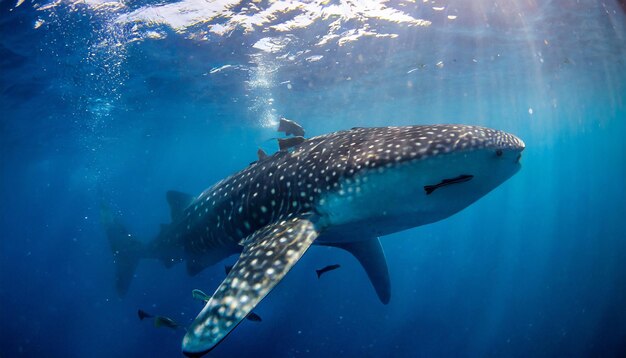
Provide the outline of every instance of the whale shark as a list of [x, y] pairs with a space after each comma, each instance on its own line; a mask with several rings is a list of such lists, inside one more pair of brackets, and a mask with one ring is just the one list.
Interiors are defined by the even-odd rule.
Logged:
[[385, 255], [379, 237], [442, 220], [469, 206], [514, 175], [521, 168], [520, 159], [526, 144], [515, 135], [484, 127], [452, 124], [362, 128], [354, 128], [305, 139], [300, 136], [296, 144], [273, 154], [263, 156], [242, 170], [220, 181], [196, 196], [170, 190], [166, 196], [171, 210], [171, 223], [163, 225], [156, 239], [146, 244], [128, 232], [116, 217], [104, 211], [103, 219], [116, 263], [116, 287], [121, 295], [127, 291], [139, 260], [145, 258], [159, 259], [167, 267], [185, 261], [188, 273], [193, 275], [231, 255], [239, 255], [238, 260], [187, 330], [182, 342], [182, 352], [189, 357], [205, 355], [226, 337], [282, 279], [313, 244], [339, 248], [351, 253], [362, 266], [381, 302], [385, 304], [391, 300], [390, 279]]

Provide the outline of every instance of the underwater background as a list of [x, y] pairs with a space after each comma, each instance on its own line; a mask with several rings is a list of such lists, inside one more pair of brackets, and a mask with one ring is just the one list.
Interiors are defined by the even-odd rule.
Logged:
[[[386, 1], [245, 1], [1, 0], [0, 15], [0, 357], [179, 357], [184, 329], [159, 328], [137, 318], [137, 309], [168, 316], [187, 326], [203, 306], [190, 295], [195, 287], [211, 294], [224, 277], [224, 265], [234, 264], [235, 256], [190, 278], [182, 264], [166, 270], [158, 261], [141, 261], [127, 296], [119, 298], [114, 287], [114, 259], [100, 220], [100, 206], [106, 202], [132, 233], [147, 242], [156, 236], [160, 224], [170, 222], [165, 192], [172, 189], [195, 194], [254, 161], [258, 147], [274, 153], [277, 121], [281, 116], [300, 122], [311, 136], [353, 127], [445, 123], [478, 124], [514, 133], [526, 142], [521, 172], [476, 203], [446, 220], [381, 238], [391, 275], [392, 297], [388, 306], [380, 303], [359, 263], [342, 250], [313, 246], [286, 277], [255, 310], [263, 322], [245, 321], [208, 356], [236, 357], [626, 357], [626, 6], [618, 1], [448, 0]], [[338, 263], [342, 267], [317, 279], [315, 269]]]

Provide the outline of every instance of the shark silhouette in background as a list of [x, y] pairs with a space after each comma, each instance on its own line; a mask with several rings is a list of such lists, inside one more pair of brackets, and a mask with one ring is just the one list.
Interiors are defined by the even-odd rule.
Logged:
[[171, 224], [163, 225], [159, 235], [151, 242], [145, 243], [132, 236], [111, 213], [103, 209], [103, 220], [116, 261], [116, 283], [119, 294], [127, 292], [135, 269], [141, 258], [159, 259], [168, 267], [184, 260], [189, 274], [193, 275], [233, 254], [240, 254], [239, 258], [187, 331], [182, 344], [183, 353], [189, 356], [201, 356], [213, 348], [246, 317], [298, 261], [312, 244], [337, 247], [350, 252], [362, 265], [381, 301], [386, 304], [390, 299], [390, 282], [386, 259], [378, 237], [445, 219], [465, 208], [504, 182], [519, 170], [524, 143], [512, 134], [487, 128], [463, 125], [422, 125], [398, 127], [356, 128], [305, 139], [295, 130], [298, 140], [272, 155], [259, 156], [259, 160], [195, 196], [173, 191], [166, 193], [171, 211]]

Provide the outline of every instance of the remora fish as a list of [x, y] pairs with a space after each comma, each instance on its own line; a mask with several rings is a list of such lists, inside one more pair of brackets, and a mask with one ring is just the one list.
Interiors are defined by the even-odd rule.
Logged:
[[151, 318], [154, 316], [150, 314], [140, 309], [139, 309], [137, 313], [140, 320], [142, 320], [146, 318]]
[[210, 300], [210, 296], [198, 289], [193, 289], [192, 292], [192, 296], [194, 299], [203, 301], [207, 302]]
[[144, 311], [140, 309], [138, 311], [138, 316], [141, 321], [147, 318], [154, 318], [154, 326], [157, 327], [168, 327], [166, 328], [176, 329], [182, 326], [172, 319], [168, 317], [162, 316], [155, 316]]
[[305, 140], [305, 138], [300, 136], [295, 136], [297, 137], [281, 138], [277, 138], [278, 142], [279, 148], [281, 151], [289, 149], [303, 143]]
[[224, 270], [226, 275], [228, 275], [232, 269], [233, 267], [233, 265], [225, 265]]
[[[140, 258], [156, 258], [168, 266], [186, 260], [187, 271], [193, 275], [233, 254], [241, 254], [236, 264], [191, 325], [182, 342], [183, 353], [190, 356], [202, 355], [216, 346], [281, 280], [312, 244], [327, 245], [347, 250], [362, 264], [381, 301], [386, 304], [390, 298], [390, 283], [386, 260], [378, 237], [445, 219], [473, 203], [504, 182], [519, 170], [524, 143], [514, 135], [482, 127], [459, 125], [429, 125], [400, 127], [356, 128], [311, 138], [293, 147], [291, 152], [280, 151], [215, 184], [196, 197], [173, 191], [167, 193], [172, 220], [152, 242], [145, 244], [129, 234], [119, 221], [104, 208], [102, 217], [117, 264], [116, 282], [119, 293], [126, 292]], [[427, 195], [424, 187], [456, 178], [461, 175], [473, 175], [472, 180], [440, 186], [436, 195]]]
[[177, 322], [170, 318], [163, 316], [155, 316], [154, 319], [154, 323], [155, 327], [165, 327], [173, 329], [178, 329], [176, 328], [182, 327]]
[[316, 270], [316, 272], [318, 279], [322, 276], [321, 275], [329, 271], [331, 271], [340, 268], [340, 265], [338, 264], [332, 264], [334, 265], [329, 265], [322, 268], [323, 269]]
[[285, 118], [281, 118], [279, 122], [278, 132], [284, 132], [286, 136], [287, 135], [292, 135], [302, 137], [304, 136], [305, 132], [302, 126], [301, 126], [297, 123], [295, 121], [289, 120]]
[[260, 316], [253, 312], [250, 312], [246, 317], [248, 320], [256, 322], [261, 322], [262, 320]]
[[464, 174], [458, 176], [454, 178], [447, 179], [443, 179], [440, 183], [433, 185], [428, 185], [424, 186], [424, 189], [427, 195], [429, 195], [435, 190], [438, 188], [453, 184], [455, 184], [465, 182], [471, 180], [473, 177], [473, 175], [468, 175]]

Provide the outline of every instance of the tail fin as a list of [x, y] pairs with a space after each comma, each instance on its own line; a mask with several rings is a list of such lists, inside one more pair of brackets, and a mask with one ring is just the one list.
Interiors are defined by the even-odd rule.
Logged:
[[118, 220], [114, 218], [111, 212], [107, 206], [103, 204], [101, 207], [101, 219], [105, 229], [114, 257], [114, 261], [116, 265], [116, 288], [119, 295], [124, 296], [128, 290], [136, 268], [142, 253], [143, 245], [139, 240], [132, 236]]
[[323, 272], [322, 270], [315, 270], [318, 278], [318, 280]]

